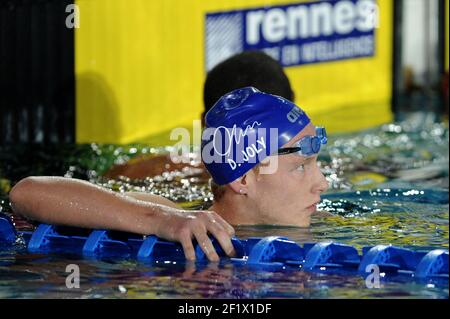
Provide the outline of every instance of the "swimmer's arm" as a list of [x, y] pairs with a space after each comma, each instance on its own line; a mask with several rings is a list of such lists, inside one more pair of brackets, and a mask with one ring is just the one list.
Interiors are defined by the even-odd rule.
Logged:
[[234, 229], [214, 212], [202, 211], [186, 211], [155, 203], [140, 200], [111, 191], [85, 181], [59, 177], [28, 177], [17, 183], [9, 193], [10, 202], [14, 212], [44, 223], [90, 228], [105, 229], [111, 229], [147, 235], [153, 234], [165, 239], [181, 242], [187, 259], [196, 259], [192, 242], [195, 237], [210, 260], [217, 260], [218, 256], [207, 235], [209, 231], [219, 242], [224, 250], [231, 256], [234, 252], [230, 237], [234, 235]]
[[177, 209], [178, 209], [182, 208], [172, 201], [161, 196], [147, 193], [135, 192], [126, 192], [125, 195], [136, 199], [139, 200], [153, 203], [163, 205]]

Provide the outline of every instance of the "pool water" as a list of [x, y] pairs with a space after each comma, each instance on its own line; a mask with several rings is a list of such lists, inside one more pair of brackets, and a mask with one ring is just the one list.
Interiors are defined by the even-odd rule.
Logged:
[[[447, 124], [403, 121], [352, 134], [331, 136], [327, 146], [320, 155], [321, 167], [330, 185], [328, 193], [322, 197], [320, 208], [334, 215], [327, 217], [313, 218], [311, 228], [260, 226], [236, 227], [236, 235], [240, 238], [280, 235], [300, 243], [330, 240], [352, 245], [359, 249], [363, 247], [389, 243], [415, 250], [448, 249], [449, 239], [448, 163], [449, 137]], [[317, 298], [448, 298], [448, 283], [437, 285], [431, 282], [397, 281], [382, 282], [381, 288], [367, 288], [364, 278], [356, 275], [321, 274], [291, 269], [281, 271], [257, 270], [223, 261], [218, 264], [190, 264], [173, 262], [153, 264], [140, 263], [134, 260], [90, 260], [72, 256], [33, 254], [26, 253], [18, 243], [14, 248], [0, 249], [0, 298]], [[119, 164], [139, 155], [165, 153], [169, 148], [156, 148], [143, 145], [120, 146], [91, 144], [75, 146], [12, 146], [0, 148], [0, 205], [14, 220], [17, 228], [22, 230], [33, 229], [33, 225], [10, 212], [7, 196], [10, 187], [22, 177], [30, 175], [57, 175], [82, 178], [118, 191], [144, 191], [162, 195], [175, 200], [187, 208], [206, 208], [211, 202], [212, 196], [205, 179], [195, 170], [176, 171], [141, 180], [120, 179], [110, 180], [101, 176], [112, 164]], [[80, 268], [80, 288], [66, 288], [67, 264], [77, 264]]]

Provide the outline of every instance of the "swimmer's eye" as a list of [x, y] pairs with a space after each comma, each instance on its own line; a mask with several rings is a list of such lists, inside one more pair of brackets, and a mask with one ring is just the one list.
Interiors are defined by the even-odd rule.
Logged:
[[298, 165], [295, 169], [295, 171], [302, 172], [304, 172], [306, 169], [307, 168], [309, 169], [313, 167], [313, 165], [317, 165], [318, 166], [317, 158], [315, 157], [309, 157], [311, 158], [307, 158], [303, 163]]

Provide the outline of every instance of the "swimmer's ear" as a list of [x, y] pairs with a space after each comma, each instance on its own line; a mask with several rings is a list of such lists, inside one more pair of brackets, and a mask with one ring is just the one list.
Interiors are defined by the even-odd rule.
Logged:
[[240, 194], [242, 195], [247, 194], [248, 190], [246, 179], [246, 175], [245, 175], [240, 178], [228, 184], [229, 186], [235, 193]]

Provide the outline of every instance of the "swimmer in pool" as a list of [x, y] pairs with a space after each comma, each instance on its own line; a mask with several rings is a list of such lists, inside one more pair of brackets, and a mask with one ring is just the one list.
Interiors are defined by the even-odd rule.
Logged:
[[168, 240], [181, 242], [187, 260], [195, 260], [195, 255], [192, 240], [196, 239], [210, 260], [216, 262], [219, 258], [209, 238], [208, 233], [216, 238], [228, 256], [232, 256], [234, 252], [231, 241], [234, 231], [231, 225], [252, 225], [265, 224], [307, 227], [323, 192], [327, 189], [327, 183], [317, 164], [317, 156], [322, 144], [326, 144], [326, 134], [324, 128], [316, 128], [305, 113], [293, 103], [281, 97], [263, 93], [252, 87], [248, 87], [230, 92], [222, 97], [205, 116], [205, 127], [202, 138], [202, 159], [212, 178], [213, 204], [208, 211], [185, 211], [175, 203], [162, 197], [145, 193], [115, 193], [84, 181], [58, 177], [28, 177], [15, 184], [9, 195], [13, 211], [31, 219], [47, 223], [81, 227], [111, 229], [147, 235], [153, 234]]

